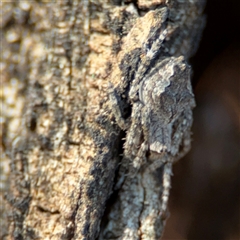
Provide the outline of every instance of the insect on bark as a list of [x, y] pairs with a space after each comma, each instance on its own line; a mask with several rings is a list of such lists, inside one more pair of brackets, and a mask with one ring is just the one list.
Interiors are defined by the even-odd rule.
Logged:
[[[157, 239], [161, 234], [162, 230], [155, 225], [165, 220], [169, 195], [171, 184], [172, 164], [189, 151], [191, 142], [190, 130], [192, 123], [192, 109], [196, 106], [190, 80], [190, 68], [182, 55], [171, 55], [171, 50], [167, 45], [172, 33], [172, 26], [168, 23], [169, 11], [167, 7], [161, 7], [146, 13], [143, 17], [139, 17], [126, 36], [122, 38], [121, 48], [116, 57], [116, 63], [113, 67], [109, 87], [109, 100], [113, 115], [117, 124], [126, 132], [123, 157], [119, 173], [119, 181], [116, 187], [121, 189], [119, 193], [120, 199], [115, 205], [109, 217], [109, 222], [102, 234], [102, 239], [108, 239], [119, 236], [123, 239], [139, 239], [139, 229], [141, 229], [141, 239]], [[124, 109], [130, 109], [130, 117], [124, 117]], [[162, 168], [160, 181], [155, 174]], [[119, 224], [122, 224], [122, 233], [119, 232]], [[119, 216], [120, 220], [115, 220], [114, 215]], [[129, 206], [129, 201], [132, 201], [134, 206]]]

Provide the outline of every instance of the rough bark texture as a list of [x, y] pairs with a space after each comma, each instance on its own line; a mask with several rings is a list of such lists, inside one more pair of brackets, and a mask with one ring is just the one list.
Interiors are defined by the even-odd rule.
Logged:
[[[3, 89], [2, 97], [3, 103], [2, 142], [4, 167], [10, 162], [10, 183], [4, 178], [4, 187], [12, 189], [5, 196], [6, 208], [1, 210], [4, 221], [2, 236], [11, 239], [96, 239], [99, 234], [102, 217], [107, 223], [111, 217], [111, 207], [104, 214], [106, 203], [113, 191], [114, 180], [121, 158], [124, 133], [116, 123], [109, 104], [108, 83], [113, 66], [117, 65], [114, 58], [121, 47], [121, 40], [129, 31], [137, 19], [151, 9], [166, 6], [172, 14], [176, 14], [181, 1], [133, 1], [138, 12], [137, 17], [130, 11], [128, 17], [116, 13], [124, 10], [132, 2], [128, 0], [125, 7], [121, 1], [76, 1], [58, 1], [54, 3], [41, 1], [3, 3], [2, 32], [4, 32], [2, 40], [2, 62], [1, 66]], [[177, 56], [184, 55], [187, 59], [198, 45], [192, 45], [202, 24], [201, 13], [204, 2], [192, 1], [192, 5], [181, 6], [179, 16], [186, 18], [175, 32], [174, 26], [171, 30], [175, 39], [182, 31], [187, 34], [177, 41], [167, 43]], [[161, 235], [165, 219], [157, 223]], [[143, 181], [136, 178], [126, 179], [125, 188], [129, 181]], [[140, 232], [138, 236], [130, 239], [138, 239], [145, 234]], [[157, 239], [157, 237], [143, 237], [143, 239]], [[116, 203], [120, 199], [115, 191]], [[120, 226], [119, 238], [124, 227]], [[114, 199], [110, 200], [107, 205], [111, 205]], [[8, 215], [7, 220], [6, 209], [10, 209]], [[5, 170], [7, 176], [8, 170], [6, 166]], [[105, 227], [103, 223], [102, 233]]]

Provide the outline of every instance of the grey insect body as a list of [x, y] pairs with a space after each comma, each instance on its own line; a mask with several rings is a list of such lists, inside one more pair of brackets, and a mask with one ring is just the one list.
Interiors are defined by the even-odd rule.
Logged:
[[[126, 187], [130, 184], [136, 184], [135, 188], [138, 192], [140, 187], [144, 193], [143, 203], [136, 204], [136, 209], [131, 211], [139, 214], [138, 218], [142, 229], [146, 229], [149, 234], [145, 239], [155, 239], [156, 230], [152, 229], [151, 222], [156, 222], [158, 218], [162, 218], [166, 215], [168, 198], [171, 185], [172, 164], [187, 153], [189, 151], [191, 142], [190, 130], [192, 123], [192, 110], [195, 106], [195, 102], [190, 80], [190, 68], [182, 55], [171, 55], [165, 45], [170, 36], [170, 30], [167, 20], [169, 12], [165, 6], [158, 9], [150, 11], [142, 17], [138, 18], [126, 37], [122, 39], [122, 47], [116, 58], [118, 63], [113, 68], [110, 78], [109, 96], [112, 112], [116, 122], [126, 133], [122, 165], [120, 169], [119, 178], [125, 193], [121, 193], [122, 199], [122, 207], [126, 204], [131, 187]], [[150, 182], [154, 182], [155, 177], [154, 174], [158, 168], [162, 168], [162, 188], [159, 188], [157, 181], [153, 188]], [[131, 217], [126, 222], [130, 229], [134, 229], [133, 225], [139, 224]], [[131, 110], [131, 114], [128, 118], [124, 117], [121, 105]], [[128, 233], [120, 239], [132, 239]], [[111, 223], [106, 229], [110, 229], [115, 224]], [[136, 193], [132, 199], [141, 197]], [[138, 179], [136, 183], [132, 179]], [[124, 176], [127, 178], [123, 181]], [[133, 234], [133, 230], [129, 231]]]

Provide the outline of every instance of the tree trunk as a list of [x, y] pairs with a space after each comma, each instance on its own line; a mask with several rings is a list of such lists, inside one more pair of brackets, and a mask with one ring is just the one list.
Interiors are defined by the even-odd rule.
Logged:
[[[117, 122], [113, 107], [109, 102], [109, 81], [119, 81], [110, 79], [116, 68], [122, 64], [123, 59], [116, 56], [121, 56], [124, 39], [133, 27], [137, 28], [138, 19], [142, 18], [145, 27], [144, 15], [159, 8], [166, 7], [169, 15], [164, 24], [168, 24], [169, 38], [164, 45], [165, 49], [172, 50], [168, 54], [175, 57], [183, 56], [187, 60], [196, 50], [204, 19], [201, 15], [204, 1], [190, 1], [193, 3], [183, 3], [177, 0], [167, 1], [161, 0], [149, 1], [145, 0], [133, 1], [102, 1], [74, 0], [53, 2], [39, 1], [2, 3], [3, 14], [2, 21], [2, 30], [4, 34], [2, 40], [3, 52], [2, 56], [3, 110], [2, 135], [3, 163], [10, 163], [10, 178], [4, 182], [4, 188], [11, 190], [5, 195], [6, 207], [1, 210], [4, 230], [1, 237], [8, 239], [130, 239], [157, 239], [161, 236], [167, 217], [154, 218], [151, 225], [155, 226], [150, 236], [146, 234], [140, 219], [141, 212], [136, 216], [137, 228], [126, 238], [126, 232], [129, 227], [129, 219], [123, 219], [125, 208], [130, 208], [129, 212], [133, 211], [136, 198], [140, 198], [141, 192], [137, 190], [140, 183], [147, 186], [158, 186], [158, 202], [162, 203], [163, 185], [161, 166], [155, 173], [154, 177], [147, 178], [145, 174], [122, 178], [120, 166], [124, 149], [123, 145], [126, 132]], [[127, 118], [132, 111], [120, 106]], [[128, 206], [122, 204], [128, 198]], [[175, 18], [174, 24], [167, 19]], [[144, 203], [139, 199], [140, 209]], [[131, 62], [137, 61], [134, 54]], [[5, 176], [9, 170], [5, 167]], [[152, 201], [152, 197], [143, 200]], [[142, 35], [138, 32], [136, 38]]]

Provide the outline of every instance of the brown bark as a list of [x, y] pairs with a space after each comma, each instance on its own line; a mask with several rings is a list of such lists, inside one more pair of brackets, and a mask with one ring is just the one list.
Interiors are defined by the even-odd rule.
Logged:
[[[95, 239], [104, 208], [104, 204], [110, 192], [116, 165], [116, 158], [117, 140], [119, 130], [101, 115], [98, 119], [104, 100], [104, 93], [105, 83], [103, 77], [97, 77], [105, 72], [106, 61], [104, 55], [110, 52], [110, 37], [100, 28], [101, 12], [93, 9], [102, 8], [105, 4], [99, 3], [89, 5], [88, 1], [73, 1], [75, 2], [43, 3], [34, 2], [28, 3], [12, 3], [3, 5], [5, 10], [10, 9], [9, 18], [5, 20], [5, 30], [6, 36], [4, 40], [5, 56], [10, 59], [4, 59], [6, 63], [6, 78], [3, 83], [10, 84], [13, 78], [23, 88], [17, 90], [15, 102], [21, 101], [19, 117], [16, 128], [15, 140], [11, 141], [10, 132], [5, 140], [9, 141], [11, 152], [11, 178], [12, 192], [7, 195], [7, 199], [13, 204], [13, 210], [11, 218], [10, 235], [15, 239], [37, 238], [44, 239], [68, 239], [72, 238], [81, 239], [89, 232], [88, 239]], [[10, 131], [12, 124], [11, 119], [4, 122]], [[101, 179], [95, 179], [95, 171], [100, 171]], [[12, 62], [16, 59], [15, 70], [10, 69]], [[90, 11], [95, 13], [91, 15], [93, 19], [90, 23]], [[97, 51], [105, 52], [99, 56]], [[101, 186], [96, 193], [97, 185]], [[99, 40], [93, 42], [94, 37]], [[96, 51], [89, 50], [94, 47]], [[90, 26], [95, 21], [95, 26]], [[6, 56], [8, 51], [11, 56]], [[90, 27], [92, 32], [90, 36]]]

